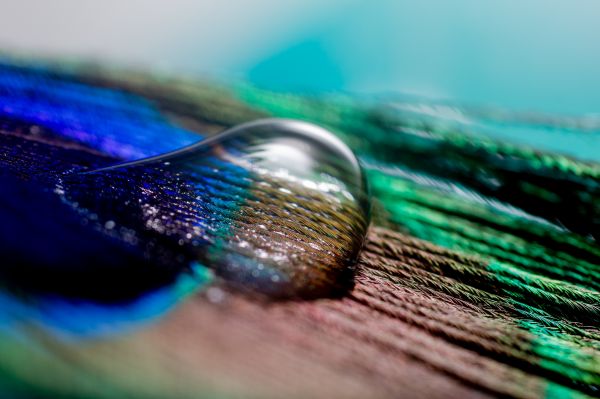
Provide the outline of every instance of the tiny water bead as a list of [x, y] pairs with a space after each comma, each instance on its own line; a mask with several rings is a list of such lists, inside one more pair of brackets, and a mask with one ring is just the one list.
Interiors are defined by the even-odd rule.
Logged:
[[139, 248], [146, 257], [161, 264], [199, 262], [236, 286], [276, 297], [296, 297], [311, 298], [338, 294], [352, 285], [353, 265], [364, 240], [369, 221], [369, 194], [364, 175], [354, 154], [334, 135], [315, 125], [293, 120], [267, 119], [241, 125], [198, 143], [167, 154], [84, 173], [64, 175], [54, 191], [95, 229]]

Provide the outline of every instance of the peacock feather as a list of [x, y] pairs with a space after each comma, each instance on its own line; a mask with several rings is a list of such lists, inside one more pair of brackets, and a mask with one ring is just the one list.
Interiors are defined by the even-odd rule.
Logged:
[[[78, 64], [71, 65], [5, 58], [0, 66], [0, 246], [3, 257], [0, 320], [0, 389], [16, 397], [152, 398], [242, 397], [487, 397], [595, 397], [600, 391], [600, 159], [583, 159], [550, 144], [558, 133], [600, 148], [598, 129], [554, 118], [520, 121], [542, 126], [541, 139], [522, 142], [487, 133], [512, 129], [509, 121], [492, 122], [473, 111], [468, 126], [417, 112], [414, 104], [395, 98], [358, 98], [348, 95], [305, 95], [268, 91], [243, 83], [221, 84]], [[240, 124], [263, 118], [285, 118], [307, 122], [330, 131], [356, 154], [362, 169], [351, 168], [351, 158], [285, 141], [287, 149], [304, 148], [303, 153], [312, 155], [306, 181], [347, 189], [350, 200], [268, 171], [264, 173], [237, 162], [263, 145], [265, 138], [251, 131], [200, 149], [181, 161], [179, 156], [140, 164], [134, 161], [178, 150]], [[285, 160], [296, 167], [301, 161], [291, 158]]]

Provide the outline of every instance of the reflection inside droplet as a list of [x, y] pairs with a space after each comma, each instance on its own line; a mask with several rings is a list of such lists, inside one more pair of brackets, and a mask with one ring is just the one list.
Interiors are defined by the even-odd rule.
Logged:
[[348, 287], [352, 280], [352, 266], [364, 239], [369, 217], [369, 200], [365, 180], [357, 160], [348, 148], [332, 134], [314, 125], [298, 121], [270, 119], [241, 125], [197, 144], [160, 156], [81, 174], [66, 175], [56, 188], [65, 202], [75, 207], [84, 219], [106, 234], [138, 246], [147, 258], [167, 264], [173, 259], [180, 263], [196, 261], [215, 270], [217, 274], [239, 286], [277, 297], [316, 297], [338, 293]]

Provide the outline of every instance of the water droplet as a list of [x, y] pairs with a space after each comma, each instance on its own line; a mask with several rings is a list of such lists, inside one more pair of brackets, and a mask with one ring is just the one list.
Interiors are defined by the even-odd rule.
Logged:
[[219, 275], [235, 285], [277, 297], [317, 297], [335, 294], [349, 287], [352, 281], [352, 265], [364, 240], [369, 218], [369, 198], [364, 176], [357, 160], [350, 150], [332, 134], [312, 124], [290, 120], [268, 119], [241, 125], [194, 145], [159, 156], [80, 174], [66, 175], [61, 184], [61, 196], [66, 203], [79, 202], [78, 212], [96, 216], [99, 227], [110, 223], [137, 232], [136, 241], [149, 258], [182, 256], [212, 268]]

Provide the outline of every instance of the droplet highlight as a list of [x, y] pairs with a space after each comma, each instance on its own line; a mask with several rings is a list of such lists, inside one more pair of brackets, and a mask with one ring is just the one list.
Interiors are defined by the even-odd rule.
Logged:
[[75, 208], [82, 218], [106, 234], [140, 248], [148, 259], [164, 264], [199, 262], [236, 286], [279, 298], [292, 297], [312, 298], [340, 294], [352, 285], [353, 265], [364, 240], [369, 221], [369, 194], [364, 175], [354, 154], [333, 134], [315, 125], [294, 120], [266, 119], [241, 125], [198, 143], [167, 154], [85, 173], [65, 175], [56, 188], [64, 202]]

